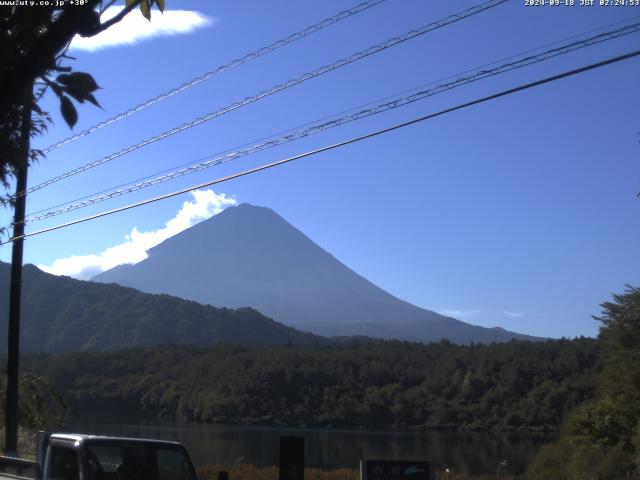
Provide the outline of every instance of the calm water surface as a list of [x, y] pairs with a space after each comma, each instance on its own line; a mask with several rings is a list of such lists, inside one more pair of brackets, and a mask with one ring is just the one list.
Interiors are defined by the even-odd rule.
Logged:
[[279, 437], [285, 435], [305, 436], [305, 462], [308, 467], [328, 469], [343, 468], [358, 468], [359, 459], [430, 460], [435, 466], [444, 466], [469, 474], [495, 473], [500, 462], [506, 459], [509, 473], [519, 474], [523, 472], [541, 446], [554, 440], [550, 435], [517, 435], [493, 433], [432, 431], [418, 433], [390, 431], [355, 431], [328, 429], [295, 429], [197, 424], [183, 424], [155, 421], [125, 422], [76, 420], [69, 427], [70, 431], [85, 433], [154, 438], [177, 441], [185, 445], [196, 465], [218, 463], [230, 465], [239, 459], [244, 463], [266, 466], [278, 464]]

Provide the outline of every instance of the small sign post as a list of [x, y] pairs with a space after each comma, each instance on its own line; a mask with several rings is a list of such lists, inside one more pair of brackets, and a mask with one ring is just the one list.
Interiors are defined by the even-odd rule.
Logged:
[[286, 437], [280, 437], [279, 472], [279, 480], [304, 480], [304, 437]]

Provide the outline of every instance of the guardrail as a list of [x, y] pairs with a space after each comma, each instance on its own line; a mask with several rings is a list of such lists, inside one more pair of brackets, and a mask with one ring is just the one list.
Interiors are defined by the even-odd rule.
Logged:
[[41, 469], [39, 464], [34, 461], [4, 456], [0, 456], [0, 478], [14, 479], [19, 480], [37, 480], [41, 478]]

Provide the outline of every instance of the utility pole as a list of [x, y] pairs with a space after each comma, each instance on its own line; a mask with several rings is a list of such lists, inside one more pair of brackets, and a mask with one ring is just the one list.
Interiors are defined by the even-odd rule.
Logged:
[[5, 433], [4, 454], [8, 456], [18, 456], [17, 442], [18, 424], [18, 398], [19, 364], [22, 272], [26, 202], [27, 174], [28, 170], [30, 147], [31, 118], [33, 95], [33, 82], [29, 82], [28, 90], [25, 94], [22, 106], [20, 130], [20, 146], [18, 162], [16, 162], [16, 188], [13, 232], [9, 310], [8, 341], [7, 374], [6, 403], [5, 414]]

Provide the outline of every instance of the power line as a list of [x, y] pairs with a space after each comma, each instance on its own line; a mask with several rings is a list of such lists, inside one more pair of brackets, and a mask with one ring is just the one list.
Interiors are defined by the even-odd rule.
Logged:
[[[145, 188], [217, 165], [273, 147], [286, 143], [356, 120], [412, 103], [425, 98], [472, 82], [520, 68], [586, 47], [617, 38], [621, 36], [640, 31], [640, 22], [585, 39], [512, 62], [490, 70], [484, 70], [467, 77], [460, 77], [455, 81], [427, 90], [418, 92], [402, 98], [396, 98], [391, 101], [381, 105], [354, 113], [320, 124], [316, 124], [309, 128], [262, 143], [242, 150], [207, 158], [186, 168], [171, 172], [165, 175], [131, 185], [116, 190], [99, 192], [99, 196], [75, 203], [71, 202], [55, 207], [44, 214], [30, 216], [26, 221], [31, 222], [49, 218]], [[59, 207], [65, 207], [54, 210]]]
[[628, 34], [640, 32], [640, 22], [573, 42], [533, 55], [486, 70], [481, 70], [471, 75], [460, 77], [453, 81], [420, 91], [413, 90], [411, 94], [394, 98], [376, 106], [356, 111], [336, 118], [328, 117], [304, 129], [292, 132], [290, 131], [285, 135], [252, 145], [244, 149], [208, 157], [192, 165], [146, 180], [109, 191], [104, 191], [92, 197], [41, 211], [46, 212], [39, 215], [33, 214], [24, 221], [29, 223], [50, 218], [162, 183], [246, 156], [309, 136], [338, 126], [401, 107], [470, 83], [518, 69], [584, 48], [615, 39]]
[[195, 119], [182, 125], [168, 130], [95, 161], [69, 171], [30, 188], [18, 195], [28, 194], [51, 185], [69, 177], [86, 171], [125, 155], [143, 147], [168, 137], [182, 132], [234, 110], [238, 109], [279, 92], [347, 65], [432, 31], [449, 25], [507, 2], [509, 0], [489, 0], [489, 1], [476, 5], [464, 11], [447, 17], [378, 44], [358, 52], [295, 78], [274, 86], [268, 89]]
[[315, 24], [245, 55], [226, 64], [218, 67], [157, 96], [147, 100], [128, 110], [111, 117], [76, 134], [62, 140], [43, 149], [42, 153], [46, 154], [61, 147], [130, 116], [146, 108], [169, 98], [236, 67], [249, 62], [317, 32], [334, 24], [364, 11], [387, 0], [369, 0], [355, 6], [350, 9], [342, 11]]
[[[353, 111], [374, 105], [379, 102], [388, 101], [399, 95], [404, 95], [429, 86], [435, 85], [446, 80], [458, 78], [466, 74], [504, 62], [574, 39], [640, 18], [640, 14], [632, 17], [614, 22], [545, 44], [535, 48], [526, 50], [461, 72], [441, 78], [401, 92], [383, 97], [371, 102], [330, 115], [326, 116], [321, 119], [305, 123], [283, 131], [232, 147], [216, 154], [221, 155], [241, 148], [250, 146], [256, 142], [265, 141], [287, 133], [291, 133], [319, 122], [326, 121], [339, 115], [343, 115]], [[97, 195], [101, 195], [125, 187], [131, 186], [137, 183], [152, 179], [156, 176], [170, 173], [176, 169], [191, 166], [195, 162], [185, 162], [185, 163], [133, 180], [128, 181], [87, 195], [52, 206], [28, 213], [33, 216], [89, 199]], [[210, 156], [195, 161], [198, 163], [206, 161]]]
[[263, 165], [230, 175], [179, 190], [96, 214], [12, 238], [0, 244], [3, 245], [20, 239], [42, 234], [99, 218], [135, 208], [179, 195], [265, 170], [297, 160], [341, 147], [371, 138], [456, 111], [545, 84], [639, 56], [640, 56], [640, 49], [632, 52], [581, 67], [525, 84], [433, 113], [422, 116], [356, 137]]

